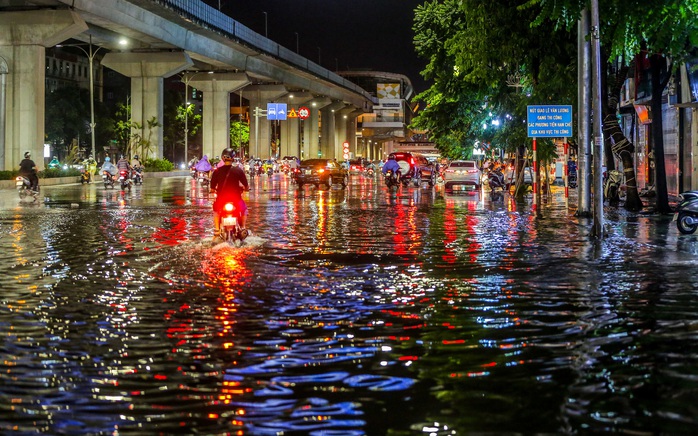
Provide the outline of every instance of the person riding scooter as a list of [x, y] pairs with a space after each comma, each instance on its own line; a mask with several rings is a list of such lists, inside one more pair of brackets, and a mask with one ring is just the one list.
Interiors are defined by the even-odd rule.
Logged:
[[388, 171], [392, 171], [397, 177], [399, 183], [400, 178], [401, 174], [400, 171], [401, 169], [398, 163], [397, 163], [395, 155], [391, 153], [388, 157], [388, 161], [384, 164], [381, 170], [384, 176]]
[[27, 178], [31, 184], [30, 189], [33, 191], [37, 191], [39, 190], [38, 186], [39, 180], [38, 180], [36, 164], [31, 159], [31, 154], [28, 150], [24, 155], [24, 159], [20, 162], [19, 169], [19, 174]]
[[100, 170], [100, 173], [104, 174], [104, 172], [110, 173], [112, 180], [115, 180], [116, 176], [118, 173], [117, 167], [112, 163], [110, 158], [106, 157], [104, 162]]
[[248, 182], [244, 172], [239, 166], [233, 164], [235, 154], [234, 150], [230, 148], [225, 148], [221, 154], [221, 159], [225, 162], [223, 166], [215, 170], [212, 176], [210, 186], [210, 191], [217, 194], [213, 204], [214, 220], [214, 235], [219, 236], [221, 230], [220, 225], [222, 209], [226, 203], [233, 203], [239, 212], [239, 224], [242, 229], [245, 229], [246, 218], [247, 214], [247, 207], [242, 197], [242, 193], [249, 190]]

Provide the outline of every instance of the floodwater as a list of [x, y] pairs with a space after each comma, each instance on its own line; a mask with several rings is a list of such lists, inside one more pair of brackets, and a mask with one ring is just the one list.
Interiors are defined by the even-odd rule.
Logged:
[[669, 218], [631, 216], [607, 209], [608, 236], [601, 243], [588, 238], [590, 224], [571, 216], [559, 191], [536, 214], [531, 212], [530, 197], [492, 202], [486, 194], [445, 195], [440, 189], [406, 187], [392, 197], [378, 181], [354, 175], [347, 190], [290, 187], [283, 174], [255, 179], [248, 199], [250, 238], [241, 248], [211, 242], [212, 219], [208, 194], [187, 177], [152, 179], [128, 192], [76, 185], [42, 188], [42, 200], [21, 203], [12, 189], [0, 192], [0, 434], [431, 435], [486, 433], [696, 433], [698, 429], [698, 283], [698, 237], [679, 235]]

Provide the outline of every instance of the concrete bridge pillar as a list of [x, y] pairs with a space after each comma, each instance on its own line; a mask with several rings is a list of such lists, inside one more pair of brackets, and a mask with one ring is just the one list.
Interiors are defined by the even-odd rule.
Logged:
[[219, 155], [223, 149], [230, 146], [230, 93], [242, 88], [250, 83], [248, 76], [244, 73], [194, 73], [185, 75], [182, 81], [188, 81], [189, 85], [203, 92], [203, 114], [202, 118], [203, 138], [202, 154], [213, 156]]
[[[139, 126], [132, 128], [132, 142], [129, 150], [131, 154], [139, 154], [145, 158], [152, 157], [163, 158], [163, 79], [178, 73], [192, 66], [193, 62], [185, 52], [140, 52], [136, 53], [128, 52], [112, 52], [106, 54], [102, 61], [102, 65], [131, 78], [131, 120]], [[141, 139], [137, 143], [134, 139]]]
[[353, 108], [354, 110], [347, 113], [344, 119], [346, 131], [346, 135], [350, 144], [350, 149], [355, 149], [357, 154], [361, 154], [365, 158], [370, 158], [370, 157], [366, 150], [359, 148], [357, 140], [357, 130], [356, 121], [357, 117], [365, 112], [361, 109]]
[[271, 154], [271, 125], [266, 116], [254, 116], [255, 107], [266, 111], [267, 103], [272, 102], [289, 92], [284, 85], [252, 85], [244, 88], [244, 97], [248, 99], [250, 103], [250, 117], [251, 121], [250, 130], [250, 149], [249, 154], [257, 158], [268, 158]]
[[0, 15], [0, 170], [8, 170], [17, 169], [26, 151], [30, 151], [34, 161], [40, 170], [44, 168], [43, 149], [45, 133], [45, 48], [54, 46], [88, 29], [82, 18], [73, 11], [65, 10], [3, 11]]
[[312, 159], [317, 158], [320, 150], [320, 110], [333, 102], [328, 97], [317, 97], [309, 102], [310, 115], [308, 119], [304, 121], [304, 128], [303, 130], [304, 136], [303, 140], [306, 145], [303, 159]]
[[[296, 156], [300, 158], [302, 146], [301, 126], [305, 127], [306, 122], [297, 117], [293, 118], [288, 118], [286, 122], [282, 124], [282, 138], [280, 154], [281, 157], [288, 156]], [[288, 112], [290, 113], [292, 107], [297, 115], [299, 107], [308, 105], [307, 104], [313, 97], [312, 93], [302, 92], [294, 92], [283, 98], [282, 102], [288, 103]]]
[[345, 103], [339, 101], [335, 101], [321, 109], [322, 131], [322, 140], [321, 149], [323, 156], [330, 158], [335, 158], [339, 161], [343, 160], [341, 143], [337, 144], [337, 138], [335, 134], [335, 119], [334, 112], [345, 107]]
[[335, 133], [337, 137], [337, 141], [340, 147], [344, 141], [349, 142], [349, 149], [355, 158], [357, 152], [355, 138], [350, 137], [349, 132], [347, 128], [349, 119], [349, 114], [355, 110], [355, 107], [351, 106], [345, 106], [344, 108], [335, 111]]

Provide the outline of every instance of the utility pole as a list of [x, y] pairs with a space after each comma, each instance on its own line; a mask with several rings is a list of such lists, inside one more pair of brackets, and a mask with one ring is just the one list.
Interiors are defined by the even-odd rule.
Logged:
[[594, 165], [593, 178], [593, 203], [594, 207], [593, 214], [593, 223], [592, 236], [601, 241], [604, 237], [603, 194], [602, 169], [603, 149], [602, 115], [601, 102], [601, 65], [600, 44], [599, 9], [598, 0], [591, 0], [591, 15], [592, 57], [593, 73], [592, 78], [593, 120], [594, 152], [593, 161]]
[[578, 149], [577, 176], [578, 206], [576, 216], [591, 218], [591, 168], [592, 162], [591, 157], [591, 127], [590, 123], [591, 117], [591, 48], [590, 43], [586, 38], [589, 33], [589, 10], [585, 8], [578, 23]]

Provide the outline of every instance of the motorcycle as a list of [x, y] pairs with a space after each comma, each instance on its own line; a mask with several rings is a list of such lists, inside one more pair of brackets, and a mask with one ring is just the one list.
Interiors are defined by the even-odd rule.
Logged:
[[291, 170], [290, 168], [291, 183], [294, 184], [298, 184], [298, 176], [300, 173], [300, 169], [298, 168], [292, 168]]
[[90, 183], [91, 183], [91, 176], [90, 172], [87, 168], [83, 167], [80, 170], [80, 180], [81, 184]]
[[143, 179], [142, 170], [141, 168], [137, 168], [133, 170], [133, 173], [132, 180], [134, 184], [138, 184], [142, 185], [143, 183]]
[[240, 217], [238, 212], [233, 203], [226, 203], [221, 214], [221, 226], [222, 236], [224, 240], [239, 247], [249, 234], [248, 230], [240, 227]]
[[373, 167], [369, 167], [365, 169], [365, 172], [366, 176], [371, 177], [375, 176], [374, 175], [374, 169]]
[[399, 175], [391, 170], [388, 170], [385, 174], [384, 178], [386, 186], [388, 187], [389, 191], [394, 192], [396, 192], [399, 187], [400, 184]]
[[609, 200], [609, 202], [617, 202], [620, 200], [619, 195], [619, 190], [622, 179], [622, 172], [616, 170], [612, 170], [608, 172], [607, 177], [604, 183], [604, 198]]
[[577, 174], [576, 170], [573, 170], [569, 172], [568, 177], [568, 186], [573, 189], [577, 188]]
[[119, 176], [119, 180], [120, 184], [122, 190], [129, 189], [130, 191], [131, 187], [131, 183], [128, 170], [120, 170]]
[[[488, 174], [488, 183], [490, 188], [490, 192], [491, 198], [494, 201], [502, 197], [504, 192], [506, 188], [506, 184], [504, 176], [501, 169], [493, 169]], [[499, 188], [499, 191], [496, 190]]]
[[693, 234], [698, 228], [698, 191], [687, 191], [679, 195], [679, 203], [673, 217], [673, 221], [675, 221], [679, 232], [683, 234]]
[[210, 181], [209, 178], [208, 172], [201, 171], [197, 171], [197, 179], [201, 184], [203, 186], [208, 186]]
[[31, 183], [28, 177], [23, 176], [19, 176], [15, 178], [16, 182], [16, 186], [19, 194], [20, 199], [23, 199], [28, 196], [32, 196], [35, 202], [39, 192], [37, 186], [37, 190], [31, 190]]
[[102, 174], [102, 178], [105, 189], [114, 187], [114, 178], [111, 173], [108, 172], [110, 171], [103, 171]]

